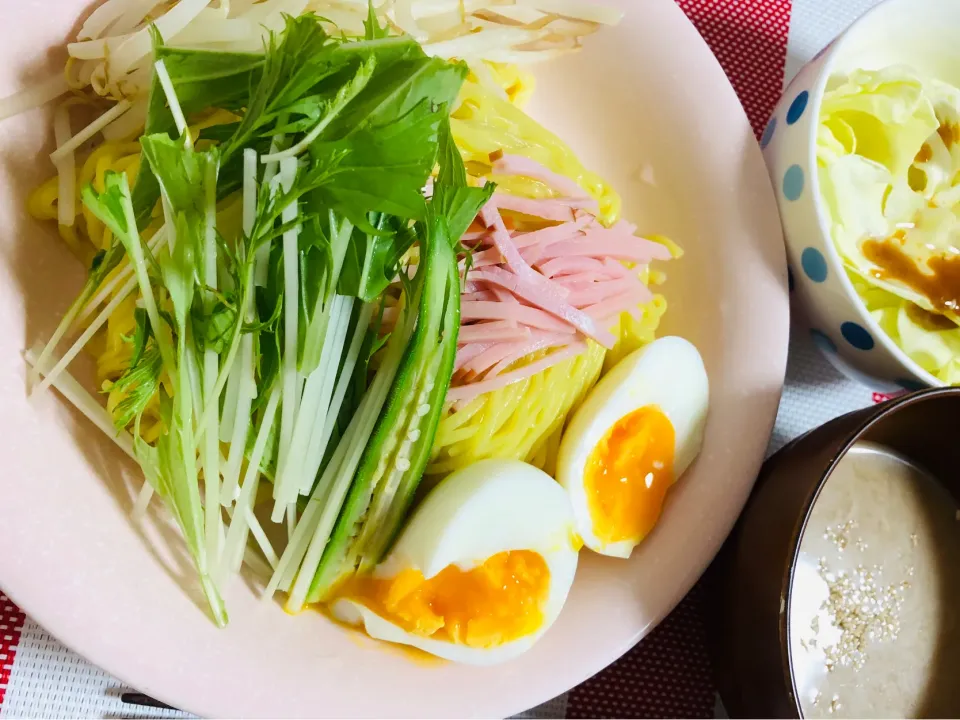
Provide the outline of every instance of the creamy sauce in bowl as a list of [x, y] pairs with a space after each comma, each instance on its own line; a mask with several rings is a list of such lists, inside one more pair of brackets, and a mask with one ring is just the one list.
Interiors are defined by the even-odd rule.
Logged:
[[804, 717], [956, 717], [960, 712], [960, 684], [955, 677], [960, 665], [960, 510], [954, 497], [929, 474], [882, 446], [860, 442], [838, 463], [816, 501], [801, 540], [799, 556], [792, 585], [788, 624], [791, 659], [798, 698]]

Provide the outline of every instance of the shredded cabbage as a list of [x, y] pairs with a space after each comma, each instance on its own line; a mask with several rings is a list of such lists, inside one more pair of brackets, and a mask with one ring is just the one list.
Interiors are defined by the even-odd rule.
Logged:
[[820, 193], [831, 220], [831, 236], [857, 292], [879, 325], [914, 361], [937, 378], [951, 384], [960, 383], [960, 317], [960, 283], [951, 283], [953, 264], [960, 273], [960, 89], [904, 67], [896, 66], [873, 71], [859, 70], [830, 81], [822, 102], [817, 148]]

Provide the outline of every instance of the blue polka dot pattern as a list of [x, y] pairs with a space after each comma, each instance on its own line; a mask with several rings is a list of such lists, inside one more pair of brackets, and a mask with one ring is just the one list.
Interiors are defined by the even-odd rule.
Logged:
[[760, 146], [762, 149], [768, 146], [774, 135], [777, 124], [777, 120], [775, 116], [772, 116], [768, 122], [761, 137]]
[[811, 329], [810, 334], [815, 345], [821, 350], [825, 352], [836, 353], [837, 349], [836, 345], [826, 334], [821, 331], [816, 329]]
[[802, 194], [804, 186], [804, 176], [802, 168], [799, 165], [795, 164], [789, 167], [784, 175], [782, 185], [782, 191], [785, 198], [790, 201], [796, 201]]
[[801, 264], [805, 274], [814, 282], [821, 283], [825, 281], [827, 277], [827, 263], [822, 253], [814, 247], [808, 247], [802, 252], [801, 259]]
[[896, 380], [897, 385], [898, 385], [905, 390], [910, 392], [922, 390], [927, 388], [927, 385], [914, 379], [901, 378]]
[[841, 326], [841, 333], [846, 341], [856, 349], [866, 351], [871, 350], [875, 344], [874, 340], [868, 331], [860, 325], [851, 321], [846, 321]]
[[795, 123], [799, 120], [807, 106], [809, 97], [809, 92], [805, 90], [798, 94], [789, 107], [786, 118], [787, 124], [791, 125]]

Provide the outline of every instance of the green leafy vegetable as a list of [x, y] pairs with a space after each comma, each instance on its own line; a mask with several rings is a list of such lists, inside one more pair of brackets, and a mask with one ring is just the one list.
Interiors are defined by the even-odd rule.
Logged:
[[152, 336], [145, 311], [138, 307], [135, 311], [135, 331], [132, 339], [133, 349], [129, 367], [111, 387], [111, 392], [119, 392], [124, 396], [113, 411], [114, 426], [119, 430], [123, 429], [140, 416], [155, 394], [159, 386], [162, 372], [162, 359], [157, 345]]

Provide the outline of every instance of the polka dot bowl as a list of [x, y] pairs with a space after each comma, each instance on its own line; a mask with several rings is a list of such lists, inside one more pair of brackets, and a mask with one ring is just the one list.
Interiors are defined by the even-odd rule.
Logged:
[[876, 69], [900, 63], [946, 81], [960, 85], [960, 46], [955, 42], [960, 25], [960, 2], [949, 0], [885, 0], [861, 17], [805, 66], [790, 83], [761, 136], [761, 145], [777, 196], [791, 273], [795, 306], [804, 314], [812, 339], [834, 365], [846, 375], [877, 390], [888, 392], [943, 384], [907, 356], [881, 329], [863, 306], [846, 273], [830, 235], [830, 219], [819, 192], [816, 146], [821, 100], [829, 77], [859, 69]]

